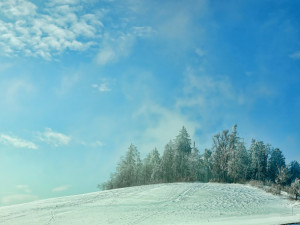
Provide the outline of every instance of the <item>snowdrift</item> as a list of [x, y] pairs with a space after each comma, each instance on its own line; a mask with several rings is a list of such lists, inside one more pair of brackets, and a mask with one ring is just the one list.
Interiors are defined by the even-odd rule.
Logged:
[[198, 183], [175, 183], [171, 184], [161, 184], [126, 188], [92, 193], [81, 195], [50, 199], [0, 208], [0, 224], [5, 225], [87, 225], [126, 224], [130, 225], [139, 224], [145, 225], [164, 224], [219, 224], [260, 225], [291, 223], [300, 221], [300, 207], [298, 203], [290, 200], [282, 196], [275, 196], [256, 188], [244, 185], [236, 184]]

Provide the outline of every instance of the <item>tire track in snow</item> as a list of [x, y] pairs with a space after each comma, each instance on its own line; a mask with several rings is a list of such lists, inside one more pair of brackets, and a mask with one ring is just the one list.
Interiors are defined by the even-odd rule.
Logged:
[[[176, 192], [176, 190], [172, 192], [169, 193], [169, 196], [171, 196], [171, 198], [168, 198], [167, 201], [163, 202], [156, 207], [154, 212], [152, 209], [152, 212], [139, 218], [128, 224], [129, 225], [141, 224], [141, 223], [145, 222], [153, 217], [157, 216], [159, 214], [163, 214], [166, 213], [161, 210], [161, 209], [177, 204], [187, 198], [198, 189], [201, 184], [197, 183], [199, 184], [186, 184], [187, 188], [182, 191], [174, 197], [174, 192]], [[180, 184], [180, 187], [182, 187], [182, 184]]]

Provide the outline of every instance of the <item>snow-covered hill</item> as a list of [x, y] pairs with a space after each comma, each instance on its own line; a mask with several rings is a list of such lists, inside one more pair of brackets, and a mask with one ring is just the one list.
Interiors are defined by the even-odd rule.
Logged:
[[50, 199], [24, 204], [0, 208], [0, 225], [96, 225], [115, 224], [113, 225], [126, 224], [130, 225], [139, 224], [181, 224], [231, 224], [248, 225], [260, 224], [264, 225], [271, 224], [280, 224], [290, 222], [300, 222], [300, 205], [288, 200], [283, 197], [274, 196], [259, 189], [243, 185], [233, 184], [199, 183], [175, 183], [173, 184], [164, 184], [152, 185], [104, 191], [81, 195]]

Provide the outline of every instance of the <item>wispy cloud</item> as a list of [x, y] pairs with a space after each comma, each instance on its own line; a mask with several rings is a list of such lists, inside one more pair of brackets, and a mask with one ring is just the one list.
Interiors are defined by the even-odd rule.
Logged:
[[25, 80], [21, 79], [15, 79], [17, 80], [12, 80], [6, 90], [6, 98], [8, 102], [15, 102], [19, 96], [23, 95], [26, 93], [30, 93], [34, 91], [34, 86], [29, 82]]
[[62, 186], [56, 187], [52, 189], [52, 192], [62, 192], [67, 190], [72, 187], [70, 186], [72, 185], [64, 185]]
[[103, 142], [98, 140], [99, 141], [94, 141], [88, 142], [84, 141], [80, 140], [82, 141], [78, 141], [78, 143], [84, 146], [97, 148], [102, 147], [105, 145]]
[[107, 33], [104, 36], [101, 45], [102, 46], [96, 58], [96, 62], [101, 65], [105, 65], [111, 63], [116, 62], [121, 58], [126, 57], [130, 54], [133, 47], [137, 38], [144, 38], [150, 35], [153, 31], [151, 27], [133, 27], [124, 31]]
[[172, 108], [168, 108], [160, 105], [148, 103], [144, 105], [134, 114], [134, 118], [137, 118], [145, 123], [146, 127], [144, 131], [140, 133], [138, 140], [141, 140], [137, 144], [142, 151], [148, 151], [153, 148], [156, 147], [162, 150], [167, 143], [178, 135], [179, 130], [184, 126], [188, 129], [190, 135], [195, 141], [196, 132], [200, 125], [179, 110]]
[[96, 142], [92, 142], [90, 145], [93, 147], [100, 147], [104, 146], [104, 143], [100, 141], [94, 141]]
[[80, 78], [79, 74], [75, 74], [71, 75], [63, 76], [61, 79], [60, 87], [56, 89], [56, 93], [59, 95], [61, 95], [69, 92], [72, 88], [73, 87], [79, 82]]
[[182, 97], [177, 100], [177, 107], [193, 107], [197, 106], [203, 108], [213, 108], [224, 105], [228, 104], [228, 102], [242, 103], [242, 99], [240, 99], [240, 95], [237, 94], [237, 90], [233, 86], [228, 76], [212, 76], [206, 75], [202, 70], [196, 70], [192, 67], [188, 67], [186, 71], [185, 77], [185, 81], [183, 90], [184, 94]]
[[100, 84], [94, 84], [91, 86], [101, 92], [109, 92], [113, 90], [107, 86], [109, 85], [107, 83], [104, 83]]
[[25, 192], [26, 193], [31, 193], [31, 190], [28, 185], [17, 185], [16, 188]]
[[40, 8], [29, 0], [9, 0], [0, 3], [0, 14], [2, 14], [2, 19], [0, 19], [0, 46], [1, 54], [9, 56], [21, 55], [39, 57], [50, 60], [55, 55], [60, 54], [67, 50], [82, 51], [87, 49], [94, 44], [96, 39], [99, 38], [99, 34], [103, 25], [101, 21], [102, 13], [85, 13], [84, 7], [77, 1], [72, 0], [58, 1], [52, 1], [45, 3], [43, 8]]
[[293, 53], [289, 55], [290, 58], [295, 59], [300, 59], [300, 51]]
[[7, 71], [5, 70], [9, 69], [13, 67], [13, 63], [0, 63], [0, 72]]
[[52, 145], [56, 147], [63, 145], [67, 145], [71, 141], [71, 137], [64, 134], [58, 132], [54, 132], [51, 128], [46, 128], [44, 132], [43, 133], [39, 133], [39, 139], [44, 142]]
[[5, 205], [15, 204], [28, 202], [38, 200], [39, 198], [38, 196], [27, 194], [15, 194], [17, 195], [12, 195], [6, 196], [1, 199], [1, 203]]
[[21, 148], [36, 149], [39, 147], [34, 143], [33, 142], [18, 138], [18, 137], [11, 136], [6, 134], [0, 134], [0, 143], [7, 144], [5, 145], [10, 145], [17, 148]]

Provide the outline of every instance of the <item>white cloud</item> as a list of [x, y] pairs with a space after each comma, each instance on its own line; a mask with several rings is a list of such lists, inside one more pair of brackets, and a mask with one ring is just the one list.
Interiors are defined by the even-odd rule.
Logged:
[[1, 63], [0, 66], [0, 72], [6, 71], [7, 70], [13, 67], [13, 64], [11, 63]]
[[124, 32], [117, 32], [117, 34], [112, 34], [106, 33], [103, 38], [102, 45], [101, 43], [102, 46], [96, 58], [96, 62], [101, 65], [105, 65], [111, 63], [116, 62], [121, 58], [126, 57], [130, 54], [135, 42], [137, 38], [145, 38], [149, 36], [154, 32], [151, 27], [133, 27]]
[[137, 112], [135, 113], [134, 117], [137, 117], [142, 120], [146, 124], [146, 128], [144, 132], [140, 133], [141, 136], [138, 138], [139, 142], [137, 145], [142, 151], [147, 152], [155, 147], [162, 151], [164, 147], [168, 142], [170, 140], [174, 139], [178, 134], [182, 127], [182, 125], [186, 127], [192, 139], [195, 140], [196, 136], [196, 130], [200, 128], [199, 123], [195, 123], [195, 121], [182, 113], [179, 110], [171, 109], [158, 105], [154, 104], [146, 104]]
[[205, 54], [205, 51], [199, 48], [196, 48], [195, 51], [196, 54], [201, 57], [205, 56], [206, 52]]
[[26, 93], [30, 93], [34, 91], [34, 87], [31, 83], [21, 79], [16, 79], [18, 80], [12, 80], [8, 85], [6, 91], [6, 101], [9, 102], [16, 102], [18, 98]]
[[16, 204], [28, 202], [38, 200], [39, 198], [38, 196], [27, 194], [15, 194], [17, 195], [12, 195], [3, 197], [1, 201], [4, 205]]
[[60, 87], [56, 89], [56, 93], [60, 95], [63, 94], [64, 94], [71, 90], [73, 86], [74, 86], [79, 82], [80, 78], [79, 74], [72, 74], [74, 75], [63, 76], [61, 79]]
[[107, 48], [104, 48], [99, 52], [97, 57], [97, 61], [100, 65], [104, 65], [110, 62], [117, 60], [118, 57], [115, 51], [110, 47], [105, 47]]
[[129, 55], [134, 42], [134, 38], [135, 38], [132, 34], [128, 33], [129, 34], [121, 34], [119, 37], [115, 38], [111, 37], [108, 33], [104, 36], [104, 40], [102, 44], [102, 47], [99, 52], [96, 58], [97, 63], [101, 65], [105, 65], [109, 63], [115, 62], [119, 60], [119, 58], [128, 56]]
[[97, 9], [91, 7], [94, 0], [51, 0], [47, 2], [42, 2], [40, 6], [29, 0], [8, 0], [0, 4], [0, 14], [2, 14], [0, 21], [0, 54], [7, 56], [24, 56], [39, 57], [50, 60], [66, 51], [84, 51], [88, 49], [92, 46], [99, 49], [95, 61], [101, 65], [116, 62], [121, 58], [126, 57], [130, 54], [135, 42], [139, 38], [147, 38], [154, 33], [152, 26], [135, 26], [141, 23], [134, 18], [138, 15], [131, 14], [136, 12], [128, 10], [132, 6], [124, 1], [125, 5], [121, 2], [107, 1], [110, 6], [111, 10], [97, 8]]
[[101, 141], [97, 140], [99, 141], [94, 141], [88, 142], [84, 141], [80, 140], [82, 141], [78, 141], [78, 143], [85, 146], [97, 148], [99, 147], [103, 147], [105, 144]]
[[16, 188], [21, 190], [27, 193], [31, 193], [31, 190], [28, 185], [24, 185], [20, 184], [22, 185], [17, 185]]
[[[198, 106], [204, 109], [207, 108], [213, 108], [225, 105], [229, 102], [241, 103], [238, 95], [235, 89], [232, 85], [230, 79], [226, 76], [212, 76], [206, 75], [200, 70], [195, 70], [189, 67], [186, 72], [186, 79], [184, 85], [184, 97], [177, 100], [177, 107], [185, 107]], [[193, 96], [192, 98], [189, 96]]]
[[104, 143], [100, 141], [96, 141], [90, 144], [92, 145], [90, 146], [95, 147], [100, 147], [104, 146]]
[[60, 186], [52, 189], [52, 192], [62, 192], [67, 190], [72, 186], [68, 185], [62, 185], [64, 186]]
[[0, 143], [7, 144], [5, 145], [10, 145], [17, 148], [21, 148], [36, 149], [38, 148], [38, 146], [32, 142], [26, 140], [11, 136], [4, 134], [0, 134]]
[[49, 3], [49, 5], [62, 5], [69, 4], [73, 5], [74, 4], [78, 4], [79, 2], [79, 0], [50, 0]]
[[1, 54], [8, 56], [23, 55], [28, 56], [41, 57], [49, 60], [55, 55], [60, 54], [68, 50], [83, 51], [94, 45], [96, 40], [100, 37], [101, 29], [103, 25], [100, 20], [104, 16], [100, 13], [85, 13], [84, 6], [81, 2], [73, 0], [56, 1], [52, 1], [39, 9], [35, 4], [27, 0], [10, 0], [0, 3], [0, 14], [4, 15], [0, 23], [0, 46]]
[[63, 145], [68, 145], [71, 140], [71, 137], [64, 134], [52, 131], [52, 129], [48, 128], [46, 128], [44, 132], [39, 134], [39, 139], [44, 142], [52, 145], [56, 147]]
[[91, 86], [101, 92], [108, 92], [112, 91], [108, 86], [108, 84], [107, 83], [103, 83], [101, 84], [97, 85], [99, 84], [94, 84]]
[[28, 101], [32, 100], [37, 89], [36, 88], [34, 84], [29, 80], [25, 78], [14, 78], [10, 79], [2, 79], [0, 83], [0, 88], [2, 93], [0, 96], [0, 104], [2, 108], [4, 108], [9, 111], [20, 111], [27, 108], [28, 106]]
[[26, 16], [31, 16], [36, 14], [36, 12], [37, 6], [32, 3], [28, 1], [24, 0], [5, 0], [7, 1], [0, 2], [0, 9], [5, 16], [9, 18], [19, 17]]
[[295, 59], [300, 59], [300, 51], [296, 52], [292, 54], [289, 55], [290, 58]]

